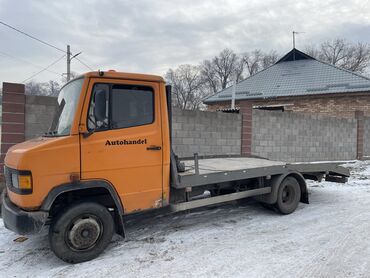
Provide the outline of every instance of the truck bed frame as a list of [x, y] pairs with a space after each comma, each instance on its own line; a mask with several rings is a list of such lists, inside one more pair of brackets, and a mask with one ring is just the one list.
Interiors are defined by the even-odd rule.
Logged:
[[[186, 159], [181, 162], [185, 165], [185, 172], [178, 172], [174, 158], [171, 158], [172, 179], [171, 186], [175, 191], [190, 192], [197, 189], [205, 188], [210, 185], [216, 184], [241, 182], [254, 179], [259, 181], [259, 187], [213, 197], [195, 199], [195, 201], [188, 197], [186, 201], [177, 203], [175, 202], [171, 204], [171, 211], [180, 211], [209, 205], [226, 202], [249, 197], [267, 194], [272, 192], [272, 187], [264, 184], [264, 181], [270, 180], [274, 177], [287, 175], [297, 173], [305, 178], [320, 181], [324, 178], [328, 181], [332, 181], [344, 183], [350, 175], [349, 170], [341, 166], [337, 163], [326, 162], [320, 163], [287, 163], [279, 161], [274, 161], [262, 158], [237, 156], [227, 156], [207, 157], [200, 159], [196, 153], [193, 159]], [[308, 194], [305, 201], [308, 203]]]
[[347, 177], [349, 177], [349, 170], [343, 167], [339, 166], [339, 163], [332, 162], [316, 163], [287, 163], [279, 161], [274, 161], [262, 158], [235, 156], [229, 156], [199, 159], [196, 154], [193, 160], [184, 160], [185, 168], [185, 172], [177, 173], [177, 180], [171, 185], [175, 188], [182, 188], [199, 186], [214, 183], [226, 182], [284, 174], [293, 171], [301, 173], [307, 179], [320, 180], [324, 177], [328, 180], [332, 181], [345, 182]]

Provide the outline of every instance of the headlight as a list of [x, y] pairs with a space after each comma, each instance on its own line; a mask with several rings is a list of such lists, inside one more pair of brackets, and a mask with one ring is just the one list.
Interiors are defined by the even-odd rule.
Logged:
[[11, 182], [12, 180], [11, 185], [15, 188], [19, 188], [18, 176], [19, 175], [14, 173], [12, 174], [11, 175]]
[[32, 192], [32, 176], [30, 171], [19, 170], [8, 168], [4, 172], [6, 179], [6, 183], [9, 189], [10, 190], [16, 192], [14, 193], [23, 194], [31, 194]]

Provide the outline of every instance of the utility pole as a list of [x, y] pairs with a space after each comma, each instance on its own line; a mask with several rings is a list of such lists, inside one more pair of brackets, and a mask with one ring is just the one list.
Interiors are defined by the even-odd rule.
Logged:
[[71, 71], [70, 72], [71, 58], [70, 45], [67, 45], [67, 82], [70, 81]]
[[[305, 33], [303, 32], [298, 32], [294, 31], [292, 32], [293, 40], [293, 49], [295, 49], [295, 35], [298, 34]], [[295, 60], [295, 54], [293, 51], [293, 60]]]
[[83, 52], [80, 52], [72, 56], [72, 54], [70, 50], [70, 45], [67, 45], [67, 71], [66, 76], [67, 82], [70, 81], [71, 77], [71, 60], [81, 54]]
[[231, 109], [235, 109], [235, 103], [236, 91], [237, 77], [236, 72], [233, 77], [232, 93], [231, 105]]
[[293, 40], [293, 47], [294, 49], [296, 44], [295, 43], [295, 36], [298, 34], [302, 34], [306, 32], [298, 32], [294, 31], [292, 32]]
[[293, 48], [295, 48], [295, 34], [296, 34], [298, 33], [294, 31], [292, 32], [293, 38]]

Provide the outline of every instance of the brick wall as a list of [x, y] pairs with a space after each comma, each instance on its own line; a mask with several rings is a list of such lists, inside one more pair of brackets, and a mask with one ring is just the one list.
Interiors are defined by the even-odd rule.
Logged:
[[3, 173], [3, 163], [7, 150], [12, 146], [16, 144], [25, 140], [24, 132], [25, 128], [25, 117], [24, 113], [25, 97], [25, 88], [23, 84], [8, 83], [4, 82], [3, 85], [2, 113], [2, 121], [1, 144], [0, 173]]
[[251, 155], [252, 133], [252, 113], [253, 109], [251, 104], [247, 102], [246, 103], [242, 103], [240, 109], [240, 113], [242, 116], [242, 140], [241, 153], [244, 155]]
[[230, 114], [219, 112], [193, 111], [187, 110], [173, 109], [173, 146], [175, 153], [181, 157], [186, 157], [193, 156], [194, 153], [199, 153], [200, 155], [221, 154], [240, 154], [241, 150], [241, 134], [242, 116], [239, 114]]
[[3, 83], [2, 119], [1, 128], [1, 149], [0, 172], [2, 173], [5, 154], [10, 147], [16, 144], [41, 135], [48, 130], [53, 116], [56, 109], [56, 97], [38, 96], [33, 96], [25, 95], [25, 88], [23, 84], [7, 83]]
[[[273, 99], [261, 100], [245, 100], [236, 102], [236, 106], [242, 107], [246, 102], [253, 106], [274, 105], [284, 105], [285, 111], [319, 114], [329, 116], [333, 116], [341, 118], [355, 118], [356, 111], [363, 111], [365, 116], [370, 117], [370, 92], [365, 93], [337, 94], [332, 94], [316, 96], [294, 97], [281, 97]], [[225, 107], [230, 107], [230, 102], [221, 102], [219, 103], [209, 105], [209, 110], [214, 110]]]
[[16, 144], [25, 140], [24, 134], [25, 124], [24, 106], [25, 104], [25, 96], [24, 94], [25, 88], [23, 84], [10, 83], [4, 82], [3, 85], [2, 110], [1, 135], [1, 145], [0, 168], [0, 195], [5, 186], [3, 174], [3, 170], [4, 160], [6, 153], [10, 147]]
[[253, 110], [252, 135], [252, 154], [276, 160], [293, 161], [344, 160], [356, 159], [357, 153], [357, 120], [353, 119], [341, 119], [319, 115], [302, 114], [298, 113], [258, 110]]

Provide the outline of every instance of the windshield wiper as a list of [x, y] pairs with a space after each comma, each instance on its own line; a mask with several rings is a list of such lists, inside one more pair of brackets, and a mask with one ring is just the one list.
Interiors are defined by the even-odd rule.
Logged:
[[49, 130], [46, 134], [45, 132], [45, 136], [53, 136], [57, 135], [57, 127], [59, 124], [61, 114], [64, 108], [66, 103], [65, 99], [62, 99], [62, 100], [55, 115], [53, 121]]
[[55, 136], [57, 133], [57, 131], [47, 131], [49, 132], [45, 132], [44, 135], [44, 136], [49, 137]]

